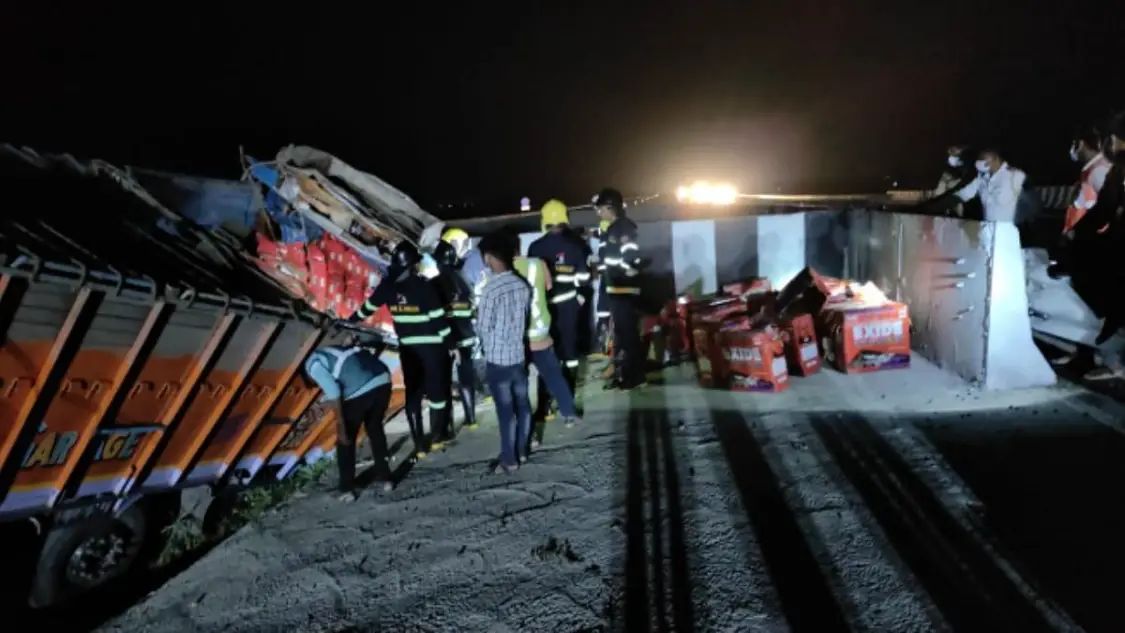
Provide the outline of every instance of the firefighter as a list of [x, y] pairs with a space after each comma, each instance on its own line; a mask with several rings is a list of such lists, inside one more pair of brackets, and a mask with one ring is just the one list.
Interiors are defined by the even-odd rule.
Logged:
[[[596, 269], [598, 277], [598, 288], [595, 312], [595, 348], [599, 356], [607, 356], [610, 351], [611, 329], [610, 314], [606, 292], [606, 265], [597, 257]], [[600, 245], [604, 244], [606, 232], [610, 224], [608, 220], [601, 220], [596, 234]], [[599, 245], [599, 255], [601, 250]]]
[[[441, 239], [453, 246], [457, 256], [457, 263], [456, 267], [460, 275], [472, 292], [472, 302], [474, 307], [478, 304], [485, 282], [489, 279], [490, 272], [484, 262], [479, 250], [472, 247], [470, 236], [463, 229], [452, 227], [444, 231]], [[472, 357], [476, 377], [478, 381], [474, 387], [481, 400], [487, 398], [487, 383], [484, 379], [485, 373], [485, 363], [483, 353], [479, 344], [473, 348]]]
[[[422, 259], [416, 247], [402, 241], [394, 250], [388, 273], [365, 302], [348, 320], [355, 322], [366, 320], [382, 305], [389, 307], [398, 341], [406, 391], [406, 413], [415, 447], [415, 458], [424, 458], [429, 451], [441, 449], [450, 436], [451, 426], [450, 422], [451, 364], [449, 353], [451, 329], [439, 297], [431, 285], [415, 270]], [[422, 395], [429, 399], [431, 439], [426, 437], [422, 423]]]
[[436, 246], [433, 254], [438, 266], [438, 275], [434, 280], [436, 287], [445, 306], [445, 314], [450, 324], [457, 368], [459, 395], [464, 413], [464, 425], [471, 429], [477, 426], [475, 415], [475, 393], [477, 378], [473, 363], [473, 352], [479, 342], [473, 326], [473, 291], [456, 269], [459, 260], [455, 247], [442, 239]]
[[644, 361], [639, 332], [639, 302], [641, 291], [639, 284], [639, 272], [648, 262], [642, 257], [637, 238], [637, 225], [626, 217], [622, 195], [617, 190], [608, 188], [602, 191], [595, 200], [595, 207], [601, 219], [610, 222], [600, 252], [599, 261], [605, 265], [604, 287], [613, 327], [615, 377], [605, 387], [627, 390], [643, 385], [645, 381]]
[[[572, 394], [576, 394], [577, 376], [579, 364], [579, 337], [581, 309], [585, 299], [580, 293], [590, 282], [588, 263], [590, 256], [589, 249], [585, 242], [570, 229], [566, 204], [558, 200], [550, 200], [541, 209], [541, 224], [544, 234], [528, 247], [528, 257], [540, 260], [546, 264], [551, 277], [551, 289], [547, 292], [548, 307], [551, 318], [551, 332], [557, 357], [563, 365], [566, 382]], [[546, 417], [549, 400], [540, 396], [537, 417]], [[546, 393], [544, 382], [540, 379], [540, 393]]]

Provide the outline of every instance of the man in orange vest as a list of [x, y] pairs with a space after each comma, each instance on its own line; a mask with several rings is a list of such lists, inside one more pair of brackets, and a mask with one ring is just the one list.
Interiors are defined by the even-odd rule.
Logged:
[[[1074, 263], [1073, 251], [1074, 247], [1075, 229], [1098, 200], [1098, 196], [1104, 185], [1112, 164], [1100, 150], [1101, 143], [1100, 136], [1095, 129], [1089, 126], [1075, 136], [1068, 153], [1072, 161], [1083, 164], [1078, 184], [1078, 194], [1066, 211], [1062, 232], [1062, 243], [1055, 263], [1047, 270], [1054, 279], [1065, 275]], [[1098, 227], [1098, 233], [1103, 233], [1106, 227]]]

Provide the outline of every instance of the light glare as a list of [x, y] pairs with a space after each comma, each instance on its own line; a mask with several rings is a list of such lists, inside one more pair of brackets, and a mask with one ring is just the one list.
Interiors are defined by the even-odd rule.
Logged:
[[693, 182], [690, 186], [679, 186], [676, 191], [677, 199], [681, 202], [704, 205], [729, 205], [734, 203], [738, 196], [738, 191], [734, 186], [728, 183], [713, 183], [701, 180]]

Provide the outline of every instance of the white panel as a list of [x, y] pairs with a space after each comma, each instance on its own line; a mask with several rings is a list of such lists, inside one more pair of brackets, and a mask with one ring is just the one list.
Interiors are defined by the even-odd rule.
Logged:
[[1026, 280], [1018, 230], [1012, 222], [995, 223], [995, 237], [990, 288], [990, 305], [988, 323], [988, 345], [986, 367], [986, 388], [999, 389], [1050, 385], [1056, 382], [1055, 374], [1032, 340], [1028, 308]]
[[806, 267], [805, 247], [805, 213], [759, 216], [757, 229], [759, 268], [759, 276], [768, 278], [775, 288], [781, 288]]
[[526, 255], [530, 244], [542, 236], [542, 232], [528, 232], [519, 234], [520, 242], [520, 254]]
[[716, 292], [717, 288], [715, 237], [715, 223], [711, 220], [698, 220], [696, 221], [676, 221], [671, 224], [673, 265], [676, 293], [681, 294], [690, 290], [696, 295]]
[[940, 366], [976, 382], [983, 381], [986, 369], [985, 344], [987, 337], [988, 274], [989, 258], [993, 241], [993, 224], [914, 215], [899, 215], [901, 239], [894, 241], [902, 247], [888, 249], [893, 260], [901, 263], [900, 283], [893, 295], [908, 304], [915, 327], [914, 347]]

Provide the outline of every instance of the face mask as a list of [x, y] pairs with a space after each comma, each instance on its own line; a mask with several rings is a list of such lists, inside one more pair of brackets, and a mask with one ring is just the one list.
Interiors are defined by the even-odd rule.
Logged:
[[962, 161], [960, 157], [955, 155], [951, 155], [947, 157], [947, 162], [949, 166], [954, 168], [962, 166]]
[[977, 171], [983, 174], [989, 171], [989, 164], [984, 160], [982, 159], [975, 162], [975, 167]]
[[1077, 148], [1075, 146], [1071, 146], [1069, 150], [1069, 155], [1070, 159], [1074, 162], [1078, 162], [1080, 159]]

